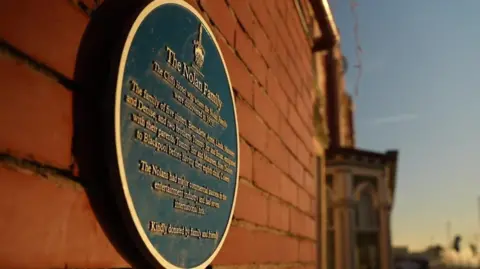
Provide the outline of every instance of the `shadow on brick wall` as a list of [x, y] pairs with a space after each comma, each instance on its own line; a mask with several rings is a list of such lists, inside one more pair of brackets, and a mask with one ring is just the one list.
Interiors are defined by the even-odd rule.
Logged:
[[[152, 268], [145, 262], [152, 258], [145, 249], [139, 249], [143, 244], [132, 225], [127, 225], [132, 221], [121, 221], [130, 217], [125, 201], [113, 194], [123, 192], [118, 176], [115, 172], [116, 162], [114, 136], [114, 105], [115, 83], [121, 53], [129, 28], [135, 16], [148, 1], [142, 0], [107, 1], [91, 14], [90, 21], [83, 36], [78, 53], [74, 77], [78, 90], [74, 92], [74, 144], [73, 153], [79, 167], [81, 181], [83, 182], [93, 210], [103, 230], [112, 244], [124, 259], [136, 268]], [[137, 238], [136, 242], [130, 238]]]

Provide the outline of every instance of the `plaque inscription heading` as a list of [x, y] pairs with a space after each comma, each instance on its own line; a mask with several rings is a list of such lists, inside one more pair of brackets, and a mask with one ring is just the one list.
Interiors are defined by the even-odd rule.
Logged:
[[115, 100], [115, 126], [116, 166], [112, 168], [120, 176], [116, 183], [121, 184], [123, 192], [118, 197], [125, 202], [128, 212], [124, 212], [127, 220], [133, 224], [138, 241], [144, 243], [140, 248], [157, 261], [158, 265], [167, 268], [203, 268], [210, 264], [219, 251], [227, 235], [233, 214], [237, 189], [239, 166], [239, 151], [238, 128], [234, 99], [228, 72], [219, 47], [211, 30], [199, 13], [182, 0], [156, 0], [147, 5], [139, 14], [131, 27], [123, 49], [116, 79]]

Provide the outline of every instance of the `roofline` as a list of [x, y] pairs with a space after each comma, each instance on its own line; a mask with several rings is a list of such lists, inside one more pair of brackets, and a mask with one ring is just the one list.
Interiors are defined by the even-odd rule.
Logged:
[[330, 49], [340, 42], [340, 36], [335, 22], [333, 16], [328, 0], [310, 0], [310, 2], [314, 11], [315, 17], [318, 23], [322, 33], [321, 37], [314, 39], [314, 43], [312, 48], [312, 52], [316, 52]]
[[385, 162], [396, 162], [398, 157], [398, 150], [389, 150], [384, 153], [380, 152], [362, 149], [350, 147], [335, 146], [331, 147], [327, 150], [327, 158], [334, 158], [334, 156], [339, 154], [342, 155], [349, 155], [357, 157], [364, 157], [368, 158], [375, 159]]
[[393, 208], [395, 194], [397, 177], [398, 158], [399, 150], [389, 150], [383, 153], [379, 152], [361, 149], [350, 147], [344, 147], [338, 146], [336, 147], [332, 147], [327, 149], [326, 156], [327, 162], [330, 160], [334, 160], [338, 155], [342, 155], [346, 157], [353, 157], [368, 162], [372, 160], [375, 162], [380, 163], [385, 167], [389, 167], [389, 177], [391, 181], [391, 190], [392, 198], [391, 205]]

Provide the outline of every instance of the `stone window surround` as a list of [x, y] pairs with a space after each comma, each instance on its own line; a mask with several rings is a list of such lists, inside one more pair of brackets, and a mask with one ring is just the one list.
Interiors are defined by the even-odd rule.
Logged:
[[[321, 185], [325, 191], [324, 195], [325, 199], [324, 205], [321, 209], [321, 217], [326, 219], [328, 212], [327, 203], [327, 199], [334, 202], [332, 215], [335, 215], [335, 210], [345, 207], [354, 209], [358, 203], [361, 193], [366, 190], [371, 192], [375, 208], [379, 211], [378, 221], [388, 222], [378, 226], [377, 228], [371, 229], [388, 238], [379, 239], [379, 245], [389, 244], [390, 240], [389, 222], [391, 205], [392, 201], [392, 195], [387, 183], [389, 179], [384, 176], [388, 174], [386, 166], [384, 170], [376, 168], [361, 167], [354, 165], [335, 165], [326, 168], [325, 174], [330, 175], [348, 174], [351, 182], [353, 175], [358, 176], [367, 176], [377, 178], [377, 186], [384, 190], [381, 198], [376, 190], [372, 192], [372, 187], [371, 183], [365, 182], [360, 184], [354, 188], [352, 184], [349, 184], [351, 189], [349, 193], [349, 198], [341, 199], [333, 189], [326, 184], [326, 177], [321, 178]], [[323, 248], [328, 248], [327, 235], [327, 231], [334, 231], [335, 233], [342, 228], [340, 223], [334, 221], [334, 227], [330, 227], [326, 226], [321, 237], [326, 239], [321, 242]], [[354, 262], [355, 256], [352, 252], [350, 263], [336, 264], [336, 267], [343, 266], [343, 268], [355, 268]], [[386, 260], [381, 262], [381, 268], [388, 268], [390, 261]], [[352, 224], [351, 236], [353, 237], [357, 231], [356, 227]], [[341, 255], [334, 255], [336, 261], [346, 258]], [[388, 248], [383, 248], [381, 255], [389, 255], [383, 252]], [[324, 223], [328, 224], [328, 218]], [[335, 249], [340, 251], [340, 248]], [[350, 249], [354, 250], [355, 248]]]

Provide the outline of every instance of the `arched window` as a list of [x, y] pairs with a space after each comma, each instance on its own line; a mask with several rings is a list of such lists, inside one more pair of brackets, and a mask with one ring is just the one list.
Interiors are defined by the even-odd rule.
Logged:
[[368, 187], [363, 189], [362, 189], [360, 193], [357, 198], [357, 203], [355, 215], [355, 222], [358, 229], [376, 229], [378, 226], [378, 214], [374, 199], [375, 191]]

